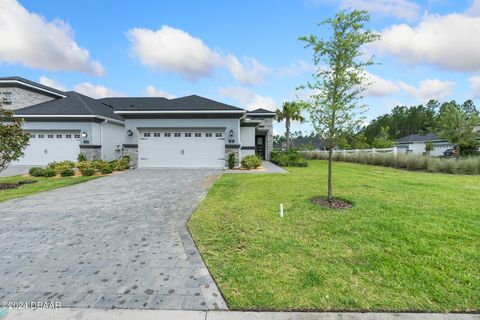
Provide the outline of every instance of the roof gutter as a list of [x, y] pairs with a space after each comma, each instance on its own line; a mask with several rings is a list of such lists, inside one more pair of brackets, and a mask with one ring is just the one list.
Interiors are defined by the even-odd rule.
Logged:
[[36, 86], [30, 84], [17, 80], [0, 80], [0, 83], [14, 83], [18, 84], [23, 85], [30, 88], [34, 88], [34, 89], [49, 93], [50, 94], [55, 95], [63, 98], [67, 96], [65, 95], [63, 95], [53, 91], [49, 90]]
[[115, 114], [206, 114], [210, 113], [221, 114], [225, 113], [226, 114], [244, 114], [247, 112], [244, 110], [148, 110], [130, 111], [132, 110], [124, 111], [120, 110], [118, 111], [114, 111]]
[[123, 125], [126, 122], [118, 120], [102, 116], [96, 115], [26, 115], [16, 114], [12, 117], [17, 118], [94, 118], [101, 119], [106, 121], [107, 120], [114, 123], [121, 124]]

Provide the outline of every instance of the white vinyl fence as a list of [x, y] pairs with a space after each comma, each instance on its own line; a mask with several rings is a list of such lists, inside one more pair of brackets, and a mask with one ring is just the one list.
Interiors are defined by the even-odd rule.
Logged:
[[[396, 157], [399, 154], [406, 154], [407, 152], [407, 147], [393, 147], [391, 148], [382, 148], [360, 149], [351, 149], [347, 150], [343, 149], [339, 150], [340, 149], [334, 149], [333, 151], [333, 155], [337, 155], [340, 154], [344, 155], [355, 154], [357, 155], [362, 154], [392, 154]], [[302, 153], [319, 153], [328, 154], [328, 150], [317, 150], [313, 151], [302, 151]]]

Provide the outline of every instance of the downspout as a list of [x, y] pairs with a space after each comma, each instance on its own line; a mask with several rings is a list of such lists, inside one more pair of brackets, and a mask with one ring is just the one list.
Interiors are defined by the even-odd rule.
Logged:
[[103, 146], [104, 148], [103, 133], [103, 124], [108, 122], [108, 120], [106, 119], [101, 123], [100, 124], [100, 141], [101, 149], [100, 147], [101, 153], [101, 158], [103, 161], [104, 157], [104, 153]]
[[241, 124], [241, 119], [239, 119], [238, 122], [238, 127], [237, 136], [239, 144], [239, 165], [241, 165], [242, 156], [242, 152], [241, 150], [242, 146], [241, 137], [241, 129], [240, 122]]

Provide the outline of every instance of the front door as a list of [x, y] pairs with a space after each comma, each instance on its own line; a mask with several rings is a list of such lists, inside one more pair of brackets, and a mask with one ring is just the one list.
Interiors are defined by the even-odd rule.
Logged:
[[255, 138], [256, 143], [255, 141], [256, 154], [261, 156], [264, 161], [265, 159], [265, 136], [263, 135], [257, 135]]

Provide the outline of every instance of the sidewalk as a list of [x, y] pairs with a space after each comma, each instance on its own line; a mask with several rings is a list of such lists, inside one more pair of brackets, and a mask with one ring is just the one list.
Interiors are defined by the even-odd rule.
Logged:
[[243, 169], [234, 169], [230, 170], [228, 169], [223, 173], [232, 174], [253, 174], [278, 173], [285, 174], [283, 173], [288, 173], [288, 171], [268, 161], [263, 160], [261, 168], [249, 170]]
[[401, 320], [417, 320], [421, 319], [432, 320], [448, 320], [452, 319], [459, 320], [480, 320], [480, 314], [440, 314], [418, 313], [333, 313], [322, 312], [318, 313], [312, 312], [241, 312], [219, 311], [183, 311], [151, 310], [115, 309], [111, 310], [93, 309], [73, 309], [63, 308], [61, 309], [23, 310], [8, 310], [8, 314], [2, 317], [2, 313], [0, 308], [0, 320], [7, 320], [15, 319], [22, 320], [122, 320], [229, 320], [343, 320], [388, 320], [392, 319]]

